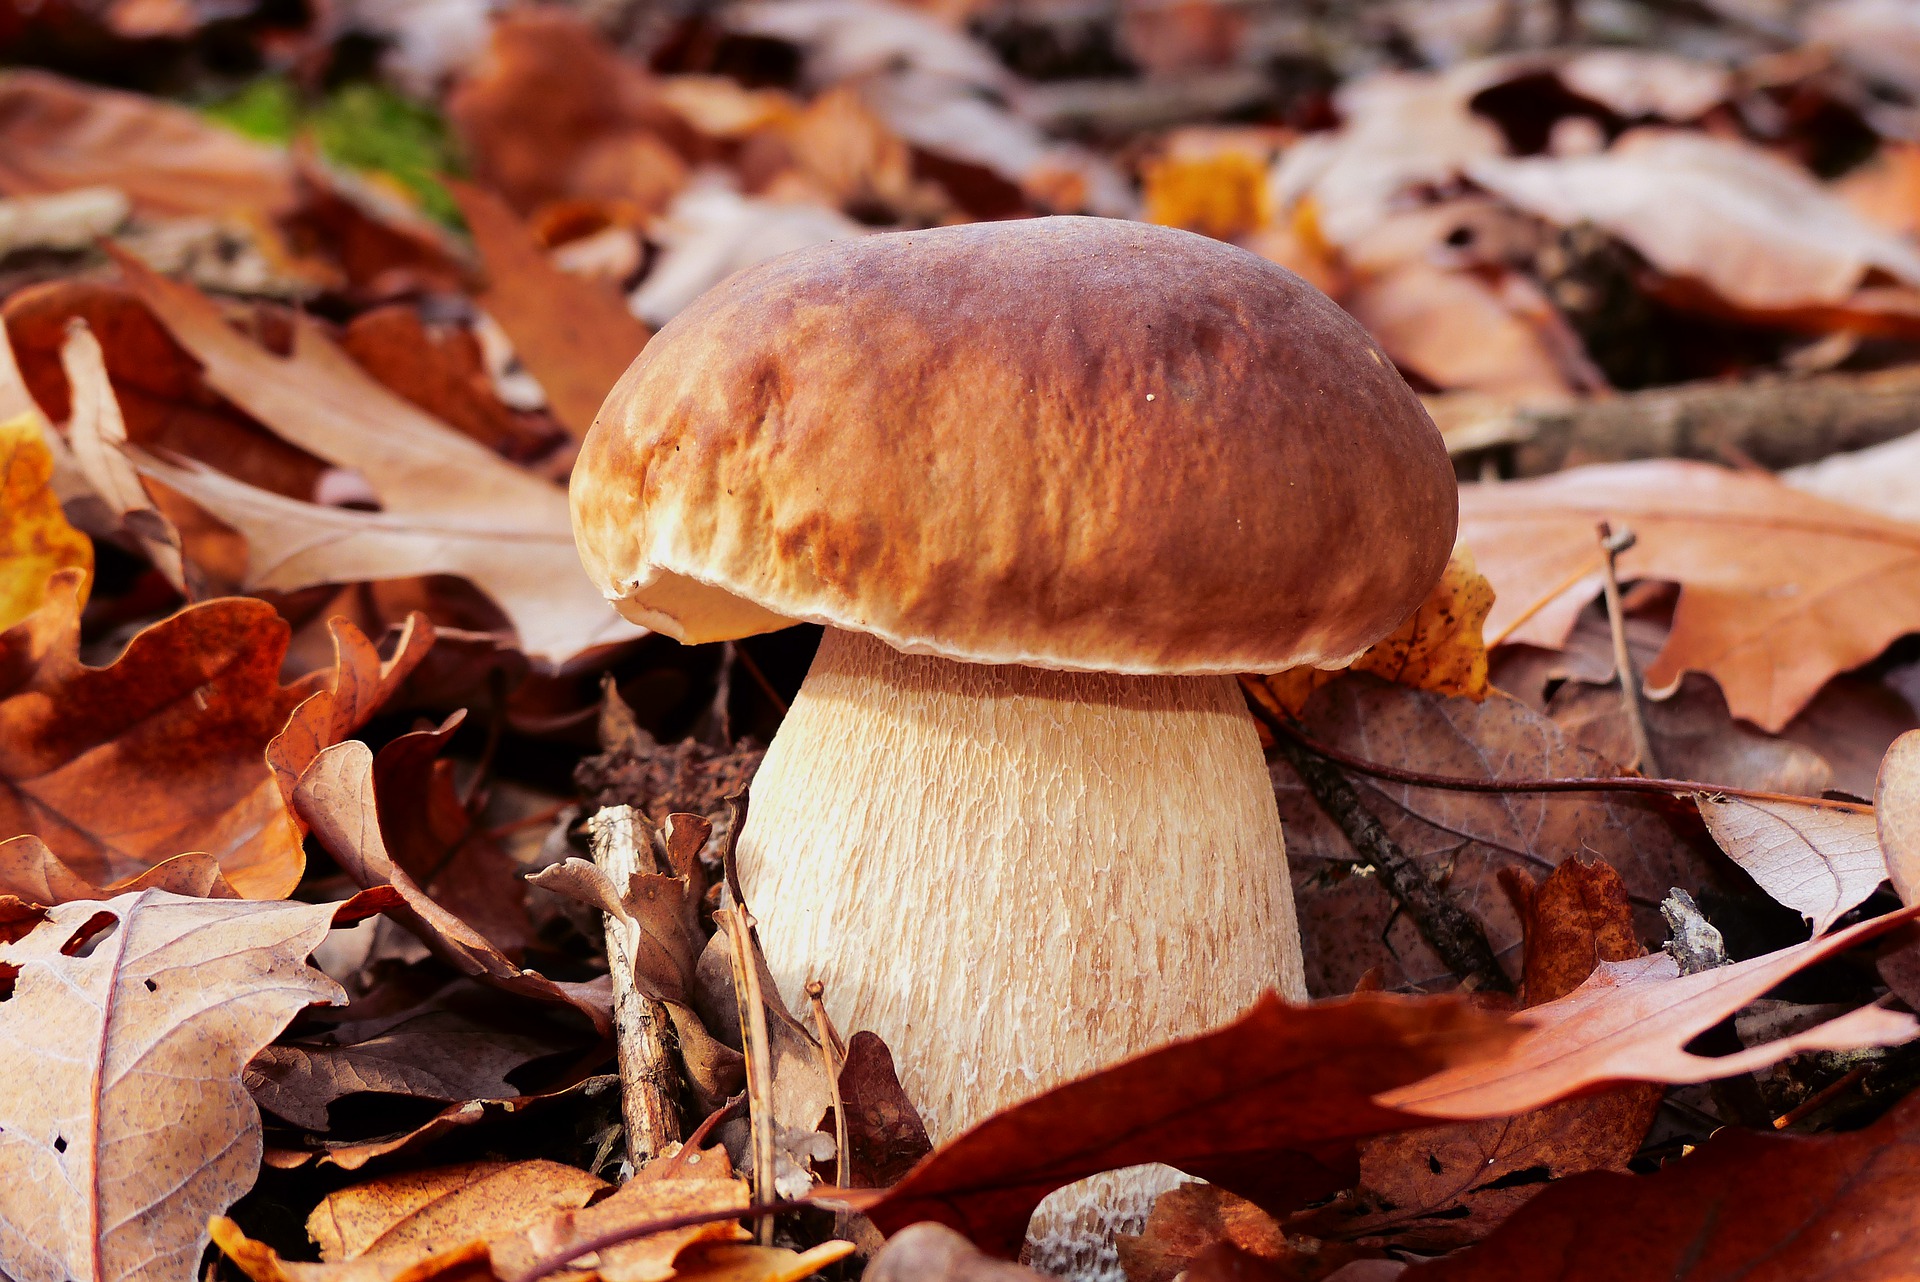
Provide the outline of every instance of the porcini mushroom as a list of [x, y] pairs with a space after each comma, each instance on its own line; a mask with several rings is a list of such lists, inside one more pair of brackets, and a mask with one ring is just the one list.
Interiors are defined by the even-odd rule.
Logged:
[[[573, 474], [573, 512], [582, 561], [625, 617], [689, 643], [743, 637], [807, 619], [827, 626], [815, 661], [759, 772], [740, 849], [742, 877], [776, 978], [790, 1001], [818, 976], [836, 1022], [882, 1035], [936, 1139], [1062, 1080], [1232, 1018], [1269, 988], [1305, 998], [1301, 949], [1273, 788], [1234, 674], [1343, 663], [1398, 625], [1438, 580], [1455, 536], [1456, 490], [1447, 452], [1422, 406], [1360, 326], [1293, 274], [1239, 249], [1180, 231], [1114, 220], [1054, 218], [885, 234], [803, 250], [732, 276], [659, 332], [607, 400]], [[1145, 1212], [1109, 1190], [1042, 1208], [1030, 1240], [1040, 1263], [1085, 1271], [1114, 1217]]]

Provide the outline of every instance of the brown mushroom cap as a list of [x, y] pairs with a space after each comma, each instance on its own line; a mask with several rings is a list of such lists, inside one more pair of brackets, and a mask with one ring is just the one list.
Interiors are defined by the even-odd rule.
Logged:
[[1440, 436], [1417, 399], [1359, 324], [1290, 272], [1244, 251], [1197, 235], [1144, 224], [1085, 218], [1051, 218], [879, 235], [802, 250], [743, 271], [709, 292], [658, 333], [610, 395], [585, 443], [571, 486], [576, 541], [589, 572], [626, 617], [690, 643], [746, 636], [803, 619], [875, 635], [900, 649], [974, 662], [1133, 673], [1229, 673], [1344, 661], [1389, 631], [1423, 600], [1447, 561], [1456, 528], [1456, 482]]

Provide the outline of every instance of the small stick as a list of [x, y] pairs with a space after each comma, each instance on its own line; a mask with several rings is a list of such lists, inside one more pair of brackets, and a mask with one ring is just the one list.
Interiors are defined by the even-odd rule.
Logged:
[[765, 697], [771, 702], [783, 719], [791, 709], [757, 663], [742, 645], [735, 643], [734, 655], [739, 665], [757, 685]]
[[1338, 767], [1317, 757], [1299, 743], [1276, 735], [1276, 745], [1322, 810], [1339, 826], [1356, 853], [1374, 867], [1383, 886], [1409, 915], [1423, 937], [1452, 972], [1482, 990], [1513, 992], [1513, 985], [1499, 965], [1480, 923], [1452, 900], [1396, 844]]
[[840, 1061], [844, 1059], [844, 1051], [825, 1009], [823, 1001], [824, 984], [816, 979], [810, 979], [805, 988], [818, 1036], [822, 1062], [827, 1076], [835, 1119], [837, 1154], [835, 1184], [845, 1188], [849, 1179], [848, 1125], [844, 1103], [839, 1086]]
[[1632, 776], [1496, 779], [1478, 779], [1410, 771], [1358, 757], [1308, 737], [1289, 720], [1281, 718], [1255, 700], [1249, 700], [1249, 709], [1277, 740], [1284, 737], [1311, 752], [1358, 774], [1410, 786], [1439, 790], [1497, 794], [1524, 793], [1629, 792], [1679, 797], [1706, 796], [1786, 803], [1865, 814], [1875, 813], [1870, 804], [1725, 786], [1702, 781]]
[[1858, 1083], [1867, 1075], [1869, 1065], [1861, 1065], [1856, 1067], [1818, 1091], [1772, 1122], [1775, 1130], [1784, 1130], [1797, 1123], [1827, 1104]]
[[[752, 952], [750, 918], [744, 905], [737, 903], [719, 910], [714, 916], [728, 936], [729, 951], [747, 1065], [748, 1106], [752, 1137], [755, 1191], [765, 1199], [775, 1191], [776, 1169], [770, 1043], [763, 993]], [[755, 1228], [760, 1245], [772, 1245], [773, 1220], [763, 1215]]]
[[1661, 773], [1644, 720], [1638, 679], [1627, 644], [1625, 621], [1617, 572], [1617, 556], [1634, 545], [1636, 538], [1632, 531], [1624, 527], [1616, 533], [1606, 520], [1597, 525], [1598, 542], [1604, 553], [1603, 591], [1608, 615], [1617, 674], [1634, 754], [1628, 766], [1639, 774], [1656, 776]]
[[[603, 914], [613, 1004], [627, 1159], [635, 1170], [681, 1136], [681, 1121], [677, 1104], [679, 1080], [667, 1039], [670, 1018], [664, 1006], [649, 999], [637, 985], [634, 941], [628, 938], [629, 923]], [[638, 814], [630, 806], [622, 805], [601, 809], [587, 824], [595, 863], [623, 896], [632, 877], [641, 870], [655, 871], [656, 865]]]

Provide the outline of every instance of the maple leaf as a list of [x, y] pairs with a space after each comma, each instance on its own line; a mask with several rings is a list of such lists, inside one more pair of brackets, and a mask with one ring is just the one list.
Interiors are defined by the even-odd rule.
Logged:
[[1896, 1282], [1913, 1276], [1912, 1263], [1920, 1249], [1920, 1097], [1908, 1097], [1876, 1124], [1853, 1133], [1788, 1137], [1722, 1128], [1691, 1154], [1646, 1177], [1597, 1172], [1573, 1177], [1541, 1193], [1479, 1245], [1445, 1259], [1407, 1268], [1398, 1282], [1664, 1282], [1681, 1276], [1692, 1282], [1795, 1282], [1844, 1278], [1854, 1282]]
[[[267, 759], [271, 743], [282, 738], [282, 756], [296, 760], [316, 742], [370, 716], [375, 696], [351, 700], [352, 717], [336, 717], [341, 704], [331, 687], [385, 693], [424, 653], [424, 629], [385, 666], [349, 625], [336, 630], [344, 650], [332, 674], [319, 671], [283, 687], [277, 678], [290, 630], [267, 603], [249, 599], [220, 599], [189, 607], [138, 634], [112, 666], [91, 669], [78, 661], [80, 573], [63, 569], [49, 583], [48, 602], [33, 616], [0, 638], [0, 833], [37, 835], [71, 874], [98, 888], [135, 876], [182, 852], [211, 853], [232, 890], [249, 898], [278, 898], [292, 891], [304, 866], [300, 829]], [[306, 747], [295, 750], [287, 735], [306, 738]]]
[[193, 1273], [207, 1238], [207, 1219], [245, 1192], [255, 1178], [262, 1151], [259, 1115], [240, 1081], [243, 1065], [307, 1005], [345, 1000], [343, 990], [304, 962], [330, 928], [337, 906], [191, 899], [151, 889], [105, 901], [62, 905], [24, 939], [0, 946], [0, 969], [18, 972], [0, 1012], [0, 1170], [0, 1273], [21, 1282], [62, 1282], [71, 1277], [113, 1282], [174, 1282]]
[[1366, 672], [1406, 687], [1479, 700], [1488, 692], [1488, 660], [1481, 629], [1494, 600], [1493, 588], [1477, 570], [1470, 551], [1456, 547], [1442, 575], [1427, 599], [1393, 633], [1376, 643], [1344, 669], [1297, 667], [1278, 673], [1246, 678], [1249, 690], [1268, 707], [1297, 717], [1314, 691], [1336, 680], [1343, 671]]
[[[67, 522], [52, 488], [53, 460], [34, 415], [23, 414], [0, 423], [0, 630], [7, 630], [36, 611], [45, 599], [48, 580], [57, 569], [74, 568], [90, 578], [93, 559], [91, 542]], [[86, 581], [83, 577], [80, 599], [84, 605]]]
[[280, 589], [437, 573], [458, 574], [490, 594], [510, 620], [529, 656], [561, 661], [593, 646], [644, 634], [613, 614], [578, 564], [565, 493], [558, 486], [512, 464], [386, 389], [329, 340], [315, 321], [295, 318], [292, 355], [280, 358], [230, 328], [212, 302], [192, 287], [170, 281], [123, 254], [118, 260], [133, 289], [182, 345], [203, 363], [206, 382], [282, 437], [366, 478], [384, 505], [382, 512], [362, 512], [305, 503], [250, 486], [199, 462], [174, 464], [138, 451], [139, 470], [192, 498], [247, 536], [246, 587]]
[[1461, 487], [1461, 535], [1499, 595], [1486, 627], [1494, 635], [1558, 649], [1599, 586], [1596, 523], [1632, 528], [1638, 541], [1619, 558], [1622, 578], [1668, 580], [1682, 585], [1671, 633], [1645, 680], [1654, 688], [1672, 685], [1687, 670], [1707, 672], [1722, 686], [1732, 713], [1776, 733], [1836, 674], [1864, 663], [1905, 632], [1920, 630], [1920, 527], [1804, 494], [1770, 477], [1689, 462], [1657, 460], [1576, 469], [1536, 480]]
[[561, 271], [500, 198], [480, 188], [448, 179], [447, 186], [459, 204], [488, 271], [488, 287], [478, 300], [506, 331], [524, 365], [541, 384], [554, 414], [577, 437], [584, 437], [610, 391], [652, 335], [647, 326], [628, 311], [624, 299], [602, 283]]

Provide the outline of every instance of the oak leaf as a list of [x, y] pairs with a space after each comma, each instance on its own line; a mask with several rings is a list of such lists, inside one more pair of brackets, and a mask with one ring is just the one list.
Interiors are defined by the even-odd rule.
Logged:
[[1401, 1273], [1400, 1282], [1661, 1282], [1680, 1277], [1696, 1282], [1794, 1282], [1830, 1278], [1861, 1282], [1900, 1282], [1913, 1276], [1912, 1262], [1920, 1253], [1920, 1098], [1910, 1096], [1879, 1122], [1856, 1132], [1814, 1136], [1777, 1135], [1722, 1129], [1695, 1151], [1647, 1177], [1598, 1172], [1574, 1177], [1541, 1193], [1478, 1246]]
[[1502, 1017], [1452, 998], [1418, 999], [1365, 994], [1310, 1007], [1292, 1007], [1269, 995], [1231, 1024], [1142, 1054], [1000, 1111], [936, 1150], [865, 1213], [885, 1231], [927, 1218], [957, 1228], [986, 1249], [1012, 1256], [1023, 1239], [1030, 1213], [1052, 1190], [1089, 1174], [1145, 1162], [1164, 1162], [1250, 1197], [1269, 1211], [1286, 1210], [1345, 1188], [1354, 1178], [1354, 1140], [1418, 1123], [1374, 1101], [1389, 1085], [1410, 1083], [1450, 1063], [1469, 1065], [1498, 1056], [1520, 1032]]
[[1269, 707], [1297, 717], [1313, 691], [1337, 679], [1341, 671], [1366, 672], [1406, 687], [1479, 700], [1488, 692], [1488, 658], [1481, 630], [1495, 599], [1492, 587], [1476, 568], [1470, 551], [1456, 547], [1441, 577], [1425, 601], [1394, 632], [1372, 646], [1344, 670], [1301, 667], [1249, 679], [1254, 695]]
[[1874, 795], [1877, 838], [1884, 853], [1888, 874], [1903, 903], [1910, 905], [1920, 903], [1920, 731], [1909, 731], [1896, 740], [1883, 760]]
[[[51, 487], [53, 460], [34, 415], [23, 414], [0, 423], [0, 631], [10, 628], [36, 611], [45, 599], [48, 579], [58, 569], [72, 568], [90, 576], [93, 560], [91, 542], [69, 524]], [[84, 579], [81, 600], [84, 604]]]
[[1689, 670], [1708, 672], [1722, 686], [1732, 713], [1776, 733], [1804, 707], [1827, 680], [1876, 656], [1897, 636], [1920, 629], [1920, 527], [1804, 494], [1770, 477], [1683, 461], [1655, 460], [1575, 469], [1536, 480], [1461, 487], [1461, 535], [1498, 593], [1487, 627], [1495, 635], [1557, 649], [1599, 587], [1596, 524], [1602, 520], [1632, 529], [1638, 542], [1619, 558], [1622, 578], [1676, 581], [1682, 586], [1668, 642], [1644, 676], [1652, 688], [1670, 686]]
[[578, 565], [565, 493], [557, 486], [510, 463], [383, 387], [327, 338], [316, 321], [295, 318], [292, 355], [280, 358], [232, 329], [207, 297], [121, 256], [118, 262], [135, 292], [203, 366], [206, 382], [282, 437], [366, 478], [384, 506], [381, 512], [362, 512], [301, 502], [245, 484], [198, 461], [171, 463], [141, 452], [136, 455], [141, 471], [190, 497], [247, 536], [247, 587], [281, 589], [438, 573], [460, 574], [488, 593], [507, 615], [528, 655], [559, 662], [593, 646], [643, 634], [614, 615]]
[[556, 417], [578, 438], [584, 437], [612, 388], [652, 335], [646, 325], [627, 310], [624, 298], [603, 283], [561, 271], [502, 199], [481, 188], [449, 179], [448, 188], [458, 203], [486, 266], [488, 284], [478, 301], [508, 334], [521, 361], [540, 384]]
[[242, 1067], [306, 1005], [345, 1000], [339, 987], [304, 962], [332, 924], [337, 905], [200, 900], [151, 889], [101, 902], [76, 902], [51, 909], [48, 920], [16, 943], [0, 945], [0, 971], [17, 971], [0, 1012], [0, 1170], [0, 1273], [21, 1282], [90, 1278], [106, 1282], [172, 1282], [192, 1274], [207, 1240], [207, 1220], [252, 1186], [263, 1151], [259, 1115], [241, 1082]]
[[1708, 794], [1694, 799], [1714, 839], [1773, 899], [1807, 916], [1816, 935], [1824, 933], [1845, 913], [1868, 898], [1888, 876], [1888, 860], [1881, 852], [1874, 814], [1779, 800], [1761, 800]]
[[[339, 719], [333, 687], [362, 687], [368, 648], [351, 629], [341, 628], [342, 654], [333, 673], [317, 672], [283, 687], [278, 677], [290, 630], [269, 605], [253, 599], [220, 599], [189, 607], [138, 634], [111, 666], [91, 669], [78, 660], [80, 572], [63, 569], [51, 581], [47, 604], [0, 638], [0, 834], [37, 836], [72, 875], [97, 888], [121, 883], [181, 853], [210, 853], [233, 891], [251, 899], [288, 895], [304, 867], [301, 830], [267, 758], [277, 737], [285, 765], [301, 764], [321, 740], [357, 725], [424, 650], [416, 643], [383, 666], [374, 655], [375, 692], [352, 701], [352, 716]], [[298, 748], [284, 738], [291, 731], [305, 740]]]
[[303, 771], [293, 794], [293, 805], [353, 882], [365, 888], [392, 886], [402, 903], [388, 913], [460, 974], [506, 991], [539, 1000], [570, 1005], [587, 1015], [602, 1033], [610, 1028], [610, 1005], [603, 989], [585, 984], [556, 982], [516, 966], [486, 937], [430, 898], [394, 860], [382, 835], [374, 784], [375, 758], [363, 742], [347, 741], [322, 750]]
[[396, 1258], [409, 1265], [463, 1239], [487, 1240], [531, 1228], [557, 1211], [579, 1209], [610, 1186], [588, 1172], [548, 1160], [519, 1162], [483, 1161], [385, 1177], [330, 1193], [307, 1217], [308, 1236], [318, 1245], [323, 1261]]

